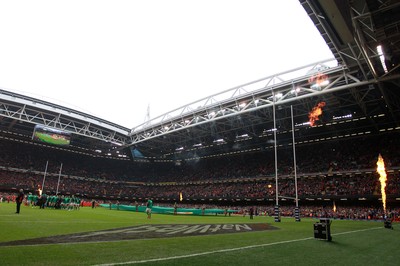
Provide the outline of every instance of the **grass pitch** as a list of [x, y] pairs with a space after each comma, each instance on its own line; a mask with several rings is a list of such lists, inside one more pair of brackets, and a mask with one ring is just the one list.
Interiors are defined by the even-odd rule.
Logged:
[[109, 210], [104, 208], [82, 208], [78, 211], [72, 211], [32, 208], [21, 205], [21, 214], [15, 214], [15, 204], [0, 203], [0, 243], [18, 240], [27, 240], [36, 238], [87, 232], [149, 224], [234, 224], [267, 223], [279, 229], [277, 230], [211, 235], [176, 237], [81, 243], [25, 245], [13, 246], [0, 246], [0, 265], [131, 265], [135, 264], [150, 265], [316, 265], [399, 265], [400, 257], [398, 250], [400, 238], [400, 226], [394, 223], [394, 230], [384, 229], [383, 222], [334, 220], [331, 226], [332, 242], [314, 239], [313, 224], [318, 221], [314, 219], [304, 219], [300, 222], [295, 222], [293, 218], [283, 218], [281, 223], [275, 223], [273, 218], [260, 216], [250, 220], [248, 216], [197, 216], [153, 214], [151, 221], [146, 218], [146, 214], [126, 211]]

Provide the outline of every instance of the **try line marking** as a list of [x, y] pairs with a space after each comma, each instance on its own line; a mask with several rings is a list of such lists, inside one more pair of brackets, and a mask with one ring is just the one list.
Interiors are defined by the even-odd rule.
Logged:
[[[297, 242], [309, 240], [315, 237], [308, 237], [306, 238], [296, 239], [284, 241], [255, 245], [246, 246], [234, 248], [217, 250], [205, 252], [189, 254], [184, 255], [167, 257], [161, 258], [150, 259], [144, 260], [130, 261], [115, 263], [99, 264], [93, 266], [110, 266], [130, 264], [136, 264], [152, 262], [156, 262], [170, 260], [200, 256], [208, 255], [212, 254], [229, 252], [249, 249], [269, 246]], [[344, 232], [335, 234], [331, 234], [334, 236], [337, 235], [341, 235], [354, 233], [373, 230], [382, 229], [382, 227], [377, 227], [373, 228]]]

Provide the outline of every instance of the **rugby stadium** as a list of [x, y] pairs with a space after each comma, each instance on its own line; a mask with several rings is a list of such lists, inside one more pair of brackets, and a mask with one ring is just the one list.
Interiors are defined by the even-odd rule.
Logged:
[[[398, 250], [400, 211], [400, 62], [400, 1], [351, 0], [298, 0], [335, 57], [248, 82], [187, 104], [132, 128], [128, 128], [89, 114], [41, 99], [0, 88], [0, 265], [319, 265], [397, 265], [400, 258]], [[22, 191], [24, 196], [19, 210], [16, 206]]]

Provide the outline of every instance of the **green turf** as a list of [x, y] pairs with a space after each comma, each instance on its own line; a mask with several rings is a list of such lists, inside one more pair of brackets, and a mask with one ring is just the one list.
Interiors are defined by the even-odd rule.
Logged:
[[200, 236], [134, 240], [94, 243], [58, 244], [31, 246], [14, 246], [0, 247], [0, 265], [90, 265], [145, 261], [144, 265], [309, 265], [399, 265], [400, 255], [398, 251], [400, 235], [400, 225], [394, 224], [394, 230], [385, 229], [382, 222], [362, 221], [333, 221], [331, 228], [333, 240], [331, 242], [313, 239], [313, 224], [317, 220], [305, 219], [296, 223], [293, 218], [283, 218], [281, 223], [275, 223], [271, 217], [256, 217], [251, 221], [249, 217], [235, 216], [230, 217], [220, 216], [179, 216], [154, 214], [151, 220], [147, 220], [144, 213], [110, 210], [103, 208], [83, 208], [79, 211], [70, 211], [33, 208], [22, 206], [20, 215], [15, 214], [15, 204], [0, 203], [0, 242], [99, 230], [145, 224], [252, 223], [268, 223], [279, 228], [279, 230]]

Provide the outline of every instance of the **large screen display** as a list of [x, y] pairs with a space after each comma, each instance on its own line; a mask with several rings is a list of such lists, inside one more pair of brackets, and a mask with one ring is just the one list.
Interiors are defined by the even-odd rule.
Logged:
[[135, 159], [139, 158], [140, 159], [144, 158], [144, 155], [136, 148], [132, 147], [131, 150], [132, 157]]
[[65, 146], [70, 144], [71, 133], [60, 130], [47, 127], [40, 125], [36, 125], [34, 129], [33, 135], [32, 138], [33, 140], [50, 144], [57, 145]]

